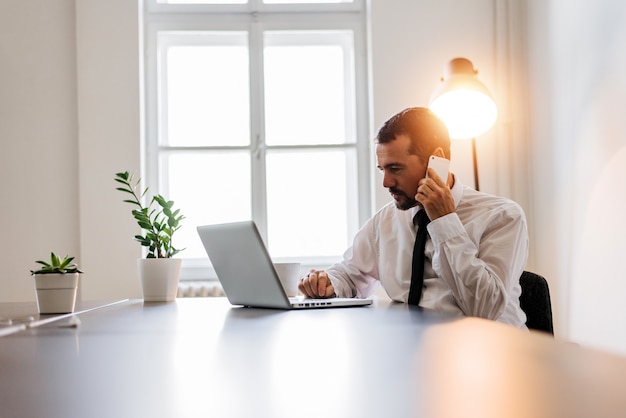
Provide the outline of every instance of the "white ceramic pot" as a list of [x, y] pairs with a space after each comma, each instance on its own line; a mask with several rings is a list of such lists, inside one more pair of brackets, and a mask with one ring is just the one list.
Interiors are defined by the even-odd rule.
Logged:
[[143, 259], [138, 259], [138, 266], [141, 286], [144, 301], [149, 302], [169, 302], [175, 300], [177, 293], [181, 269], [182, 259], [172, 258], [147, 258]]
[[56, 273], [52, 274], [34, 274], [38, 310], [40, 314], [70, 313], [74, 312], [79, 277], [79, 273], [73, 273], [59, 274]]

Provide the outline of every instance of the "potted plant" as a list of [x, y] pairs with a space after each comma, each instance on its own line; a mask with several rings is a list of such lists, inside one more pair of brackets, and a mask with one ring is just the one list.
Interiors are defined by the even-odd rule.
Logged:
[[69, 313], [74, 312], [79, 276], [82, 272], [73, 261], [74, 257], [66, 256], [61, 259], [52, 251], [50, 257], [50, 262], [38, 260], [36, 263], [43, 265], [39, 270], [30, 270], [35, 279], [36, 296], [39, 314]]
[[114, 180], [123, 186], [115, 189], [130, 195], [123, 201], [133, 205], [132, 214], [141, 229], [142, 233], [134, 236], [134, 239], [147, 249], [146, 257], [138, 260], [138, 264], [140, 279], [144, 301], [152, 302], [157, 301], [173, 301], [177, 295], [182, 259], [171, 258], [182, 250], [175, 247], [172, 241], [175, 233], [181, 226], [181, 222], [184, 218], [179, 209], [173, 209], [174, 202], [166, 199], [160, 194], [154, 195], [148, 202], [146, 207], [142, 202], [148, 191], [147, 186], [143, 191], [139, 192], [140, 179], [134, 180], [133, 175], [127, 171], [116, 173]]

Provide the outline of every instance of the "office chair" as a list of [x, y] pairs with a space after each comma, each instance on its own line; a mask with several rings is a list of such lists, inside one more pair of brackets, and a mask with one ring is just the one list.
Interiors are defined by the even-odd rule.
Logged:
[[525, 270], [520, 277], [520, 283], [522, 291], [520, 297], [520, 306], [527, 316], [527, 320], [526, 324], [529, 329], [542, 331], [554, 335], [553, 328], [553, 323], [550, 294], [548, 284], [545, 278], [537, 274]]

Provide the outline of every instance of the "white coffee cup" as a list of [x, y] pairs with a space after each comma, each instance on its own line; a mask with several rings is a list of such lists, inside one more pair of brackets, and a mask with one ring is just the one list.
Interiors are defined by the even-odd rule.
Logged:
[[283, 287], [288, 297], [293, 297], [297, 296], [298, 292], [298, 284], [300, 277], [300, 263], [294, 262], [288, 262], [282, 263], [274, 263], [274, 267], [277, 273]]

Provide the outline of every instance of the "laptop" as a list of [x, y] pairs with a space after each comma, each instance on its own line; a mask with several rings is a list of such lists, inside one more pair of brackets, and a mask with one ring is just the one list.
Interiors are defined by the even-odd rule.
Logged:
[[209, 258], [216, 272], [219, 280], [230, 303], [250, 307], [284, 309], [301, 309], [361, 306], [371, 305], [372, 299], [342, 298], [314, 299], [301, 297], [289, 298], [283, 288], [268, 252], [254, 222], [249, 221], [199, 226], [197, 230]]

